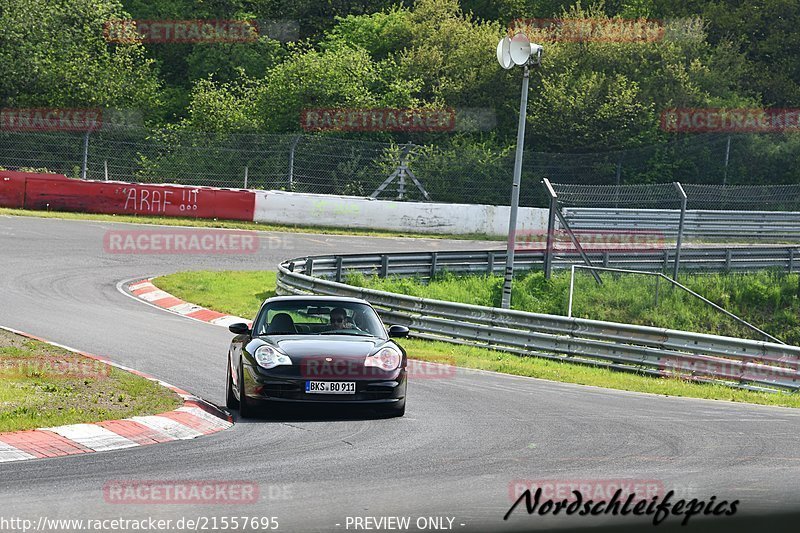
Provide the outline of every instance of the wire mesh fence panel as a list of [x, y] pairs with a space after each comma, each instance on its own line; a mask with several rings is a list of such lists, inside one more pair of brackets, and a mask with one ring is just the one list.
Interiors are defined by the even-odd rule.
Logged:
[[[88, 132], [40, 132], [0, 131], [0, 167], [45, 169], [72, 177], [153, 183], [162, 182], [239, 188], [244, 187], [321, 194], [372, 196], [389, 199], [496, 205], [509, 205], [514, 164], [514, 146], [499, 147], [493, 142], [454, 136], [427, 138], [425, 144], [397, 143], [305, 133], [274, 134], [202, 133], [175, 129], [159, 130], [119, 127]], [[800, 136], [707, 134], [677, 137], [658, 145], [613, 152], [573, 154], [524, 151], [519, 205], [546, 207], [548, 199], [540, 183], [544, 177], [560, 185], [559, 198], [564, 206], [666, 208], [679, 207], [674, 201], [672, 181], [686, 184], [690, 209], [733, 209], [800, 210], [800, 184], [800, 171], [796, 161], [800, 151]]]
[[39, 132], [35, 133], [5, 132], [0, 131], [0, 167], [11, 169], [36, 169], [59, 173], [75, 178], [81, 177], [85, 137], [83, 133], [59, 132]]
[[[141, 138], [125, 143], [127, 149], [121, 150], [123, 157], [132, 157], [131, 176], [111, 175], [111, 179], [130, 179], [146, 183], [165, 182], [223, 187], [244, 187], [246, 174], [250, 188], [278, 188], [286, 182], [286, 172], [288, 157], [288, 139], [284, 136], [242, 135], [210, 135], [179, 133], [166, 131], [153, 133]], [[96, 171], [104, 159], [115, 158], [114, 153], [121, 143], [116, 139], [107, 137], [101, 134], [98, 140], [91, 143], [97, 157], [92, 157], [92, 176], [100, 178]]]
[[348, 140], [305, 135], [298, 136], [292, 163], [292, 185], [290, 190], [309, 193], [367, 196], [396, 168], [399, 163], [397, 147], [390, 144]]
[[681, 196], [673, 183], [666, 184], [612, 185], [584, 185], [551, 183], [558, 197], [559, 204], [563, 206], [600, 207], [681, 208]]
[[728, 186], [693, 184], [685, 184], [684, 188], [687, 194], [690, 208], [697, 209], [722, 210], [734, 209], [776, 211], [800, 211], [800, 184], [786, 185], [738, 185]]
[[593, 185], [608, 185], [642, 183], [664, 183], [677, 181], [683, 183], [726, 185], [800, 183], [800, 168], [795, 164], [800, 152], [800, 136], [789, 134], [730, 134], [708, 133], [675, 136], [659, 144], [618, 151], [570, 154], [556, 153], [526, 153], [525, 167], [536, 169], [537, 173], [554, 182]]
[[[665, 245], [682, 236], [685, 242], [697, 241], [742, 242], [798, 242], [800, 238], [800, 185], [763, 185], [743, 186], [703, 185], [669, 184], [607, 186], [566, 184], [551, 184], [558, 197], [558, 205], [567, 223], [583, 240], [588, 238], [580, 233], [587, 233], [596, 239], [601, 236], [626, 235], [628, 239], [640, 241], [646, 237], [655, 237]], [[684, 208], [681, 190], [685, 191], [687, 204]]]
[[[410, 167], [421, 180], [433, 200], [454, 203], [483, 203], [493, 205], [507, 205], [510, 199], [513, 168], [513, 154], [479, 151], [460, 146], [450, 147], [425, 146], [420, 149], [416, 157], [410, 163]], [[522, 194], [520, 204], [525, 205]]]

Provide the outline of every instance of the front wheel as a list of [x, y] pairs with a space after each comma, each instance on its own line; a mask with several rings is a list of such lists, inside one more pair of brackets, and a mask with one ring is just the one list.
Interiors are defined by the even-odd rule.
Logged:
[[238, 369], [239, 385], [239, 416], [242, 418], [251, 418], [254, 414], [254, 408], [249, 403], [245, 391], [243, 365], [240, 364]]
[[404, 416], [406, 407], [406, 402], [405, 398], [398, 402], [388, 407], [384, 408], [379, 412], [386, 417], [400, 417]]
[[239, 401], [236, 397], [233, 391], [232, 369], [231, 366], [230, 354], [229, 353], [226, 368], [227, 372], [226, 385], [226, 407], [230, 409], [238, 409], [240, 405]]

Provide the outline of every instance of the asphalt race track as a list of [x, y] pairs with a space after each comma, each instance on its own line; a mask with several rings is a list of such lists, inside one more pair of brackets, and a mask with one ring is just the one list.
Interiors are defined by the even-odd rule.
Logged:
[[[380, 419], [360, 413], [311, 417], [298, 413], [281, 420], [239, 420], [233, 428], [209, 437], [120, 451], [0, 464], [0, 499], [3, 517], [63, 519], [221, 517], [226, 516], [277, 517], [280, 531], [347, 531], [348, 517], [410, 516], [412, 524], [420, 517], [450, 517], [453, 531], [600, 525], [612, 517], [526, 515], [522, 505], [507, 523], [502, 518], [512, 503], [508, 489], [514, 480], [588, 481], [630, 479], [654, 482], [688, 499], [740, 500], [739, 515], [792, 511], [800, 507], [800, 412], [788, 409], [646, 395], [465, 370], [452, 377], [410, 381], [408, 411], [402, 419]], [[153, 375], [222, 406], [224, 399], [225, 354], [230, 335], [225, 329], [175, 316], [128, 298], [117, 290], [117, 282], [192, 269], [273, 269], [281, 259], [309, 254], [503, 247], [500, 243], [264, 233], [259, 253], [246, 255], [126, 255], [105, 253], [102, 240], [107, 229], [137, 229], [134, 225], [0, 216], [0, 324], [99, 355]], [[248, 505], [133, 505], [106, 502], [102, 487], [114, 480], [244, 480], [260, 484], [260, 502]], [[617, 518], [622, 524], [651, 525], [651, 519]]]

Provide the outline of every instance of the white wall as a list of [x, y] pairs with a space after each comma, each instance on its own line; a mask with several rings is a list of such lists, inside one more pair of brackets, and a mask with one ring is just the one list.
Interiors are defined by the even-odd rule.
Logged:
[[[481, 233], [491, 235], [506, 235], [508, 230], [509, 206], [497, 206], [461, 204], [447, 204], [375, 200], [359, 197], [305, 194], [276, 191], [254, 191], [256, 195], [254, 221], [268, 223], [290, 223], [337, 227], [348, 227], [420, 232], [461, 234], [470, 233]], [[517, 230], [546, 231], [548, 210], [540, 208], [519, 208]]]

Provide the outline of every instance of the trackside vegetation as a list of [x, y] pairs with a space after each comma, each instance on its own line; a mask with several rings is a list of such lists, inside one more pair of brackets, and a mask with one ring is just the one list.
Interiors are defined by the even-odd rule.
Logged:
[[[419, 162], [418, 172], [437, 201], [464, 201], [459, 182], [473, 191], [484, 184], [479, 203], [506, 202], [508, 176], [497, 163], [514, 150], [520, 73], [501, 69], [494, 59], [497, 41], [520, 21], [558, 19], [585, 20], [594, 27], [609, 27], [611, 32], [590, 40], [561, 39], [530, 26], [527, 31], [546, 46], [542, 65], [531, 79], [526, 148], [549, 154], [581, 154], [629, 151], [639, 164], [625, 161], [624, 183], [687, 181], [736, 184], [800, 182], [800, 167], [795, 165], [800, 139], [793, 135], [754, 135], [733, 140], [730, 171], [723, 170], [721, 144], [708, 145], [709, 156], [688, 157], [676, 134], [661, 128], [661, 111], [673, 108], [797, 108], [800, 104], [800, 34], [796, 30], [800, 16], [800, 3], [783, 0], [718, 1], [618, 0], [363, 0], [321, 2], [316, 0], [228, 2], [101, 0], [54, 2], [43, 0], [5, 0], [0, 15], [0, 35], [12, 35], [0, 57], [0, 101], [8, 108], [87, 107], [132, 111], [122, 122], [138, 125], [165, 145], [164, 154], [132, 154], [142, 174], [167, 180], [182, 163], [202, 175], [210, 166], [230, 170], [230, 160], [188, 159], [169, 149], [186, 132], [203, 132], [192, 147], [224, 146], [230, 134], [292, 134], [307, 131], [302, 112], [307, 109], [454, 109], [490, 111], [485, 123], [445, 133], [403, 131], [333, 132], [351, 139], [421, 145], [430, 163]], [[132, 20], [146, 21], [185, 20], [272, 21], [253, 39], [240, 42], [164, 43], [135, 38], [110, 40], [109, 21]], [[648, 19], [671, 22], [661, 39], [641, 40], [614, 34], [614, 21]], [[352, 170], [361, 163], [349, 161], [335, 172], [354, 193], [361, 187]], [[545, 174], [525, 165], [523, 198]], [[72, 170], [75, 159], [52, 161], [60, 170]], [[603, 176], [614, 177], [615, 156], [608, 161]], [[595, 183], [599, 168], [582, 176], [583, 183]], [[576, 173], [584, 171], [577, 165], [568, 167]]]
[[[487, 349], [405, 338], [401, 342], [414, 359], [447, 363], [462, 367], [594, 386], [664, 395], [723, 400], [800, 408], [800, 395], [788, 393], [760, 393], [735, 389], [720, 385], [698, 384], [671, 377], [656, 378], [531, 357], [523, 357]], [[220, 311], [252, 319], [265, 298], [275, 295], [276, 272], [214, 272], [202, 271], [179, 273], [157, 278], [153, 282], [160, 288], [182, 299]], [[353, 276], [348, 277], [347, 282], [378, 289], [485, 305], [498, 305], [500, 292], [492, 287], [493, 278], [463, 277], [444, 274], [428, 285], [412, 280], [387, 279]], [[551, 282], [539, 281], [539, 294], [531, 297], [527, 304], [521, 294], [529, 287], [537, 286], [537, 273], [531, 273], [517, 281], [512, 299], [519, 305], [531, 305], [540, 312], [557, 312], [557, 288], [565, 283], [560, 274]], [[621, 286], [615, 289], [616, 297], [601, 305], [586, 292], [583, 297], [584, 307], [593, 318], [609, 318], [623, 315], [593, 316], [623, 307], [622, 298], [638, 299], [642, 293], [631, 292], [630, 297]], [[767, 272], [750, 277], [741, 275], [736, 283], [746, 287], [749, 282], [760, 286], [772, 279]], [[790, 285], [794, 281], [796, 289], [797, 277], [787, 276], [783, 283]], [[662, 298], [658, 305], [670, 306]], [[714, 285], [712, 275], [706, 282]], [[724, 285], [725, 279], [719, 279], [717, 283]], [[614, 286], [610, 279], [606, 286]], [[691, 311], [683, 311], [687, 317]]]
[[[602, 273], [603, 285], [599, 287], [588, 272], [578, 271], [576, 275], [573, 302], [573, 316], [583, 318], [684, 330], [712, 334], [766, 340], [756, 332], [740, 324], [682, 290], [672, 289], [666, 280], [657, 281], [653, 276]], [[684, 274], [679, 278], [682, 284], [750, 323], [789, 344], [800, 345], [800, 296], [799, 275], [769, 271], [747, 274]], [[394, 278], [382, 279], [375, 276], [349, 275], [346, 280], [348, 284], [409, 295], [493, 307], [500, 307], [503, 278], [499, 276], [458, 276], [451, 273], [442, 273], [428, 283], [409, 278]], [[570, 272], [556, 272], [548, 282], [540, 271], [525, 273], [515, 280], [512, 291], [512, 308], [523, 311], [567, 316]]]
[[172, 410], [181, 405], [181, 399], [173, 392], [151, 381], [72, 352], [0, 329], [0, 432], [5, 432], [118, 419], [141, 415], [150, 415]]

